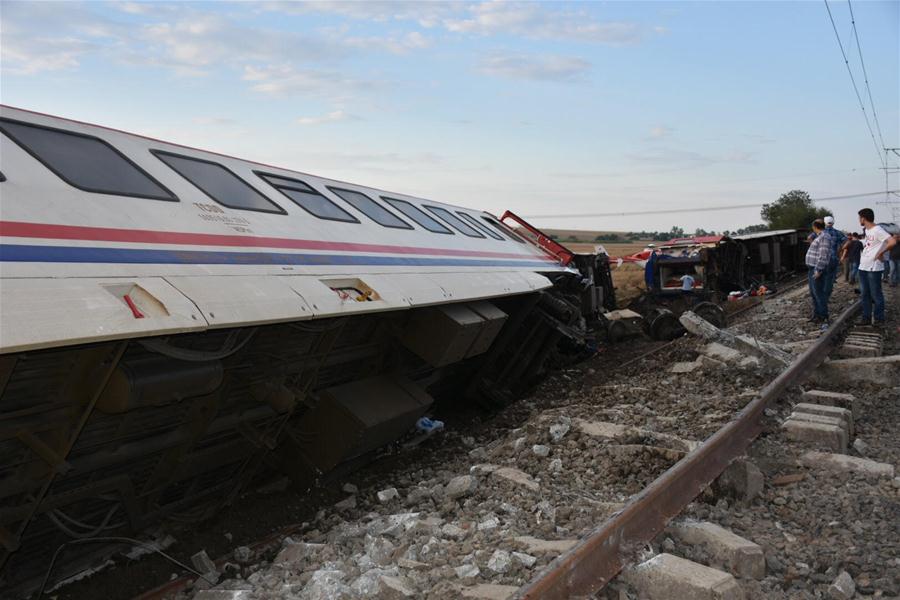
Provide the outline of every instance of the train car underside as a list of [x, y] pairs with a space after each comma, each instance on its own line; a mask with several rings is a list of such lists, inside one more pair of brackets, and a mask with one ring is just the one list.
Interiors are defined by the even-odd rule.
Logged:
[[[591, 335], [571, 290], [573, 274], [566, 274], [548, 290], [492, 300], [156, 338], [135, 339], [0, 356], [0, 586], [10, 589], [42, 577], [52, 553], [69, 540], [100, 536], [135, 535], [167, 519], [197, 521], [210, 516], [256, 482], [280, 470], [302, 485], [313, 485], [324, 473], [390, 443], [411, 429], [434, 402], [443, 403], [444, 413], [463, 397], [496, 406], [516, 398], [550, 365], [579, 357], [591, 343]], [[76, 546], [67, 548], [62, 556], [86, 552]], [[54, 579], [67, 573], [63, 566]]]

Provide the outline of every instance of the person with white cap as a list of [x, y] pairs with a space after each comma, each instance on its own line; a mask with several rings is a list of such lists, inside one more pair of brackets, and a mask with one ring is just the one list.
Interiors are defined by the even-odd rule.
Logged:
[[825, 225], [825, 231], [830, 235], [832, 243], [831, 263], [825, 275], [825, 288], [824, 293], [826, 298], [830, 298], [834, 284], [839, 274], [839, 269], [841, 253], [841, 249], [847, 240], [846, 234], [834, 227], [835, 220], [833, 216], [829, 215], [823, 218]]

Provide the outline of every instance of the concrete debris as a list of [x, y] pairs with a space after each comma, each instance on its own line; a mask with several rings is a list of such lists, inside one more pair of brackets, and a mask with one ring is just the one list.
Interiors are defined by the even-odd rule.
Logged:
[[510, 553], [503, 550], [495, 550], [487, 564], [489, 569], [497, 573], [506, 573], [509, 569], [512, 563]]
[[354, 494], [354, 495], [358, 493], [358, 487], [351, 483], [344, 483], [342, 487], [342, 491], [349, 494]]
[[318, 556], [327, 546], [321, 543], [313, 543], [299, 542], [285, 544], [274, 560], [274, 563], [289, 566], [297, 566], [302, 567], [307, 562], [314, 562]]
[[549, 470], [555, 473], [559, 473], [563, 471], [562, 459], [557, 458], [550, 461], [549, 466]]
[[531, 476], [519, 469], [508, 467], [502, 467], [493, 471], [492, 475], [533, 491], [538, 491], [540, 488], [540, 484], [534, 480]]
[[209, 583], [214, 585], [218, 581], [220, 574], [215, 564], [204, 549], [191, 557], [191, 562], [197, 571], [202, 574], [203, 579]]
[[478, 566], [474, 564], [466, 564], [455, 568], [454, 571], [457, 577], [461, 579], [471, 579], [476, 577], [480, 574], [480, 570]]
[[458, 499], [472, 494], [477, 489], [478, 481], [474, 476], [468, 475], [464, 475], [455, 477], [448, 483], [444, 491], [445, 495], [451, 499]]
[[576, 545], [579, 541], [574, 539], [564, 540], [546, 540], [540, 539], [530, 536], [520, 536], [513, 539], [514, 541], [523, 546], [529, 554], [559, 554], [567, 551]]
[[512, 557], [517, 561], [523, 566], [530, 569], [537, 562], [537, 558], [529, 554], [524, 553], [520, 552], [512, 552]]
[[755, 464], [745, 459], [737, 459], [730, 464], [714, 482], [713, 487], [718, 494], [730, 497], [748, 503], [758, 496], [763, 491], [764, 479], [763, 474]]
[[868, 445], [860, 438], [856, 438], [853, 443], [852, 446], [855, 451], [862, 456], [866, 456], [868, 449]]
[[339, 570], [333, 569], [319, 569], [314, 572], [298, 597], [303, 600], [349, 600], [353, 595], [349, 586], [344, 583], [344, 573]]
[[354, 509], [357, 505], [356, 496], [350, 496], [334, 504], [335, 508], [342, 511], [347, 510]]
[[550, 452], [549, 446], [537, 444], [532, 446], [532, 453], [540, 457], [545, 457], [549, 456]]
[[367, 535], [365, 539], [365, 553], [374, 564], [383, 566], [391, 563], [393, 555], [396, 549], [395, 545], [389, 540], [383, 537], [378, 537]]
[[561, 441], [570, 430], [570, 425], [566, 423], [559, 423], [551, 426], [549, 430], [552, 441], [557, 443]]
[[399, 494], [396, 488], [392, 487], [377, 492], [378, 501], [382, 503], [386, 503], [398, 498]]
[[670, 368], [670, 372], [675, 374], [688, 373], [692, 372], [702, 367], [702, 363], [696, 362], [677, 362]]

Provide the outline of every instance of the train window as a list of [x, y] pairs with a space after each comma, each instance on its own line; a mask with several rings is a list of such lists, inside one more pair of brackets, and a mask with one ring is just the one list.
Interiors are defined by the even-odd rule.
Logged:
[[479, 223], [473, 216], [463, 212], [457, 211], [457, 214], [467, 222], [477, 229], [483, 232], [494, 239], [501, 241], [505, 241], [505, 238], [501, 236], [490, 228]]
[[486, 216], [482, 216], [482, 219], [490, 225], [507, 236], [511, 239], [520, 243], [526, 243], [524, 239], [523, 239], [512, 231], [512, 229], [506, 226], [492, 218]]
[[219, 163], [159, 150], [150, 150], [154, 155], [216, 202], [230, 208], [282, 214], [286, 212], [231, 171]]
[[434, 206], [423, 205], [425, 209], [435, 214], [463, 234], [470, 237], [484, 238], [485, 236], [478, 230], [465, 223], [452, 213], [446, 209]]
[[357, 219], [334, 203], [309, 185], [299, 180], [258, 171], [254, 171], [255, 174], [271, 185], [307, 212], [320, 219], [354, 223], [360, 223]]
[[93, 136], [6, 119], [0, 119], [0, 130], [19, 146], [68, 184], [84, 191], [178, 202], [177, 198], [160, 183], [108, 143]]
[[450, 234], [454, 233], [432, 217], [428, 215], [409, 202], [392, 198], [382, 196], [382, 199], [427, 230], [435, 233]]
[[414, 229], [410, 225], [398, 217], [364, 194], [355, 191], [338, 188], [330, 187], [328, 189], [350, 204], [355, 208], [380, 225], [387, 227], [405, 229]]

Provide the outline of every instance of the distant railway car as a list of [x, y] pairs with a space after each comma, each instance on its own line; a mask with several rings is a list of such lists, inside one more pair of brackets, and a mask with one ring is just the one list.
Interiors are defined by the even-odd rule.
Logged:
[[[560, 352], [590, 346], [592, 320], [614, 302], [606, 257], [566, 257], [524, 238], [489, 213], [209, 152], [89, 124], [4, 106], [0, 111], [0, 513], [0, 586], [14, 586], [41, 575], [53, 551], [69, 539], [140, 531], [166, 518], [200, 519], [231, 501], [262, 473], [278, 469], [306, 482], [393, 440], [410, 429], [437, 399], [449, 407], [466, 396], [500, 404], [512, 399]], [[69, 548], [62, 557], [88, 554]]]
[[[689, 308], [719, 326], [725, 326], [725, 312], [718, 306], [730, 292], [746, 290], [765, 284], [772, 285], [785, 278], [805, 269], [805, 254], [807, 247], [803, 233], [798, 230], [777, 230], [730, 237], [715, 235], [671, 240], [655, 247], [656, 258], [651, 264], [653, 287], [633, 303], [633, 307], [645, 317], [645, 328], [652, 337], [662, 339], [672, 338], [683, 333], [676, 317]], [[689, 289], [684, 289], [685, 281], [692, 282]], [[647, 265], [647, 257], [642, 257], [642, 263]]]

